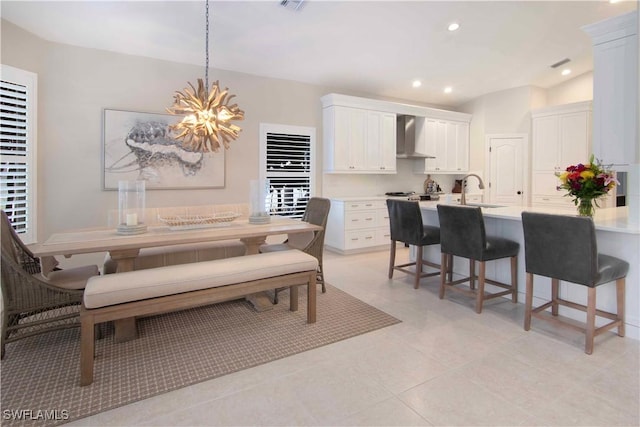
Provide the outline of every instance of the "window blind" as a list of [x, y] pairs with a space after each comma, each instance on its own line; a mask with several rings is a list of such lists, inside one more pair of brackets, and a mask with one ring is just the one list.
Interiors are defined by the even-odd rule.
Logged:
[[280, 132], [272, 130], [264, 133], [265, 145], [265, 170], [264, 175], [270, 182], [269, 194], [266, 201], [268, 211], [273, 215], [278, 215], [296, 218], [302, 218], [312, 191], [313, 168], [312, 153], [313, 132]]
[[[35, 173], [33, 173], [33, 139], [30, 131], [35, 124], [31, 122], [32, 112], [32, 80], [33, 73], [26, 72], [22, 75], [19, 70], [3, 65], [0, 83], [0, 201], [2, 208], [7, 214], [13, 226], [25, 243], [35, 242], [35, 228], [33, 219], [35, 215], [32, 190]], [[19, 81], [21, 76], [25, 76], [24, 83]]]

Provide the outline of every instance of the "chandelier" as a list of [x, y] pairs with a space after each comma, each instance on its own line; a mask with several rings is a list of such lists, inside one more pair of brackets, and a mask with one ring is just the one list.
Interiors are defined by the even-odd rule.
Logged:
[[205, 48], [206, 52], [205, 81], [197, 78], [197, 89], [189, 82], [189, 87], [175, 93], [174, 98], [174, 104], [166, 110], [172, 114], [185, 116], [182, 121], [168, 127], [177, 133], [176, 139], [182, 139], [184, 147], [199, 152], [218, 152], [222, 145], [227, 150], [230, 146], [229, 142], [238, 138], [241, 128], [230, 121], [244, 120], [244, 111], [239, 108], [237, 104], [228, 105], [230, 101], [236, 95], [229, 95], [229, 89], [220, 90], [219, 81], [215, 81], [209, 90], [208, 76], [209, 66], [209, 1], [206, 0], [206, 37]]

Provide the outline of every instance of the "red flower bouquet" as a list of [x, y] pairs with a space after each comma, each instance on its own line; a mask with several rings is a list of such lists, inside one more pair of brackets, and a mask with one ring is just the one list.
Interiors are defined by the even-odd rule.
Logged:
[[597, 199], [605, 195], [615, 186], [617, 182], [612, 171], [605, 169], [599, 161], [595, 161], [592, 154], [588, 164], [580, 164], [567, 167], [566, 170], [558, 175], [561, 182], [559, 187], [568, 191], [567, 196], [574, 197], [573, 202], [578, 208], [579, 214], [585, 216], [593, 216], [594, 210], [594, 204], [599, 207]]

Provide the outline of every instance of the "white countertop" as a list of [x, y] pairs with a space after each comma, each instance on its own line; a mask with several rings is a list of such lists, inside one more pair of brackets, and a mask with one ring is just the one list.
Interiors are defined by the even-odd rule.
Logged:
[[[631, 234], [640, 234], [640, 218], [633, 222], [628, 220], [628, 207], [619, 207], [617, 208], [597, 208], [593, 219], [597, 230], [601, 230]], [[573, 208], [539, 207], [504, 206], [506, 207], [488, 208], [482, 208], [483, 215], [489, 218], [496, 218], [521, 221], [521, 213], [525, 211], [565, 215], [576, 215], [578, 210]], [[335, 197], [330, 199], [339, 202], [381, 201], [391, 197], [383, 195], [376, 196], [357, 196]], [[435, 211], [437, 204], [447, 204], [445, 195], [440, 195], [440, 199], [433, 201], [421, 201], [420, 205], [423, 209]], [[406, 199], [406, 196], [401, 196], [400, 199]]]
[[[640, 222], [630, 222], [628, 216], [628, 207], [619, 207], [617, 208], [597, 208], [593, 219], [597, 230], [601, 230], [631, 234], [640, 234]], [[488, 218], [496, 218], [521, 221], [521, 213], [524, 211], [564, 215], [577, 215], [577, 209], [569, 209], [546, 207], [534, 207], [504, 206], [506, 207], [488, 208], [482, 208], [483, 215]], [[419, 206], [423, 209], [436, 211], [436, 205], [445, 203], [441, 201], [421, 201]]]

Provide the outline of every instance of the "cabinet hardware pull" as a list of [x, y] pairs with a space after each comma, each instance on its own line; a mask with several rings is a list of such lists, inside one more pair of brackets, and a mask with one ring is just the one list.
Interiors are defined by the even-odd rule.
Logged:
[[365, 237], [365, 239], [369, 240], [373, 238], [372, 236], [369, 236]]

